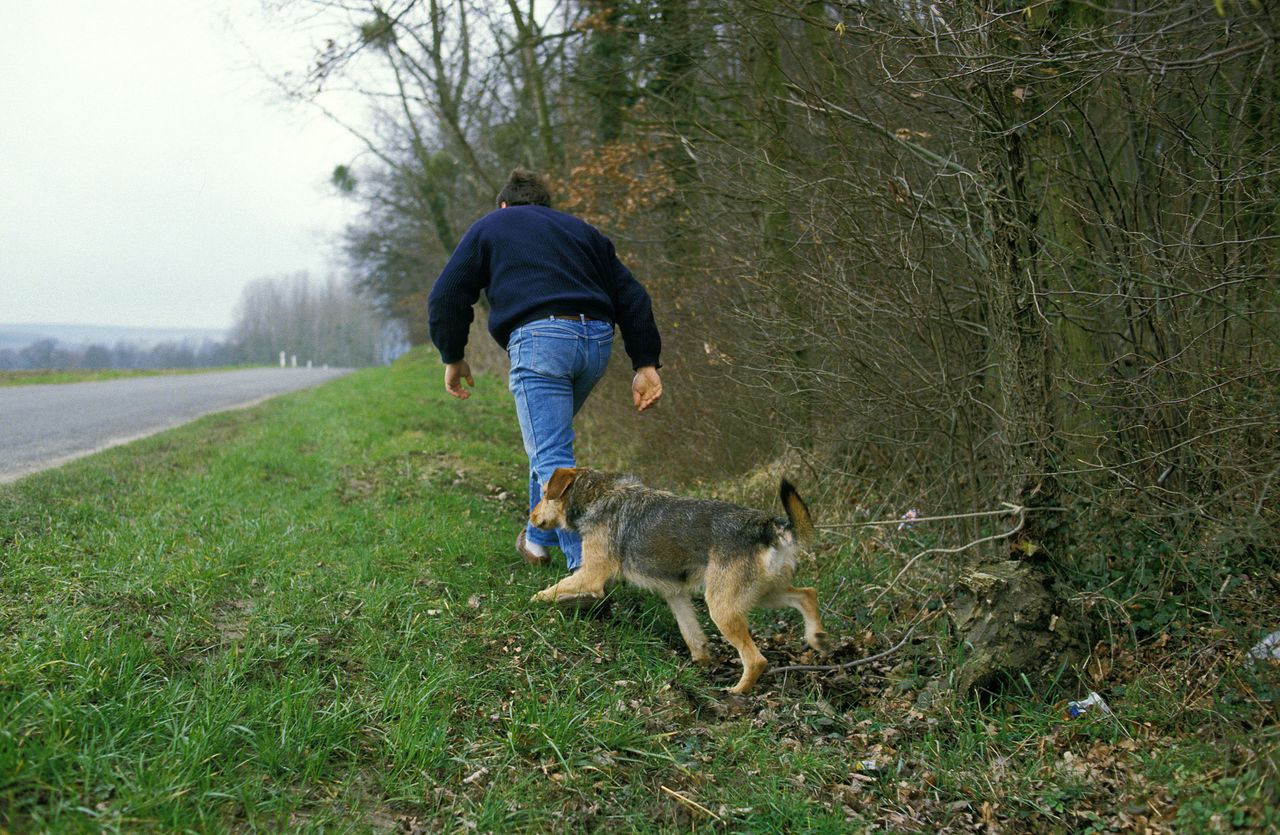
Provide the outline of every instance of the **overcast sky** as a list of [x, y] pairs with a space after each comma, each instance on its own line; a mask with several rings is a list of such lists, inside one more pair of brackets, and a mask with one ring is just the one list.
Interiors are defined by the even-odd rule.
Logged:
[[297, 59], [304, 70], [310, 37], [267, 29], [253, 16], [254, 0], [64, 0], [5, 4], [0, 33], [0, 323], [97, 324], [148, 327], [228, 328], [242, 286], [254, 278], [306, 270], [321, 278], [333, 270], [333, 238], [356, 208], [331, 193], [326, 179], [335, 164], [351, 162], [360, 149], [355, 140], [320, 116], [282, 106], [253, 62], [256, 54], [276, 66]]

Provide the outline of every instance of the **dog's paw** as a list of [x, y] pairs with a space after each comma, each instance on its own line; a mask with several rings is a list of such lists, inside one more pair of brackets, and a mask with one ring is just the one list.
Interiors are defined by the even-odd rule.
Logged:
[[750, 697], [736, 692], [731, 688], [725, 688], [720, 691], [719, 708], [718, 712], [725, 718], [731, 718], [743, 715], [747, 711], [751, 709], [752, 701]]
[[713, 655], [704, 648], [699, 652], [691, 652], [691, 658], [694, 664], [705, 667], [714, 663], [715, 659]]
[[820, 653], [827, 654], [833, 651], [837, 647], [837, 642], [827, 632], [817, 632], [808, 643], [811, 648]]
[[557, 599], [557, 594], [554, 586], [538, 592], [531, 597], [531, 602], [541, 602], [554, 603]]

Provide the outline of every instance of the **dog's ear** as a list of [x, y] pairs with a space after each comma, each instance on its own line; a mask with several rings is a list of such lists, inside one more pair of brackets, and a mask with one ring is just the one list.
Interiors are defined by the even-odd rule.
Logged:
[[579, 471], [575, 468], [568, 468], [562, 467], [556, 469], [544, 492], [544, 498], [554, 501], [559, 500], [566, 494], [578, 477]]

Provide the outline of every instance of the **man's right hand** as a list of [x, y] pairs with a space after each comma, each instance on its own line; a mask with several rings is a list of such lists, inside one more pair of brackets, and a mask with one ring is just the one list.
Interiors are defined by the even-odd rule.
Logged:
[[464, 400], [471, 396], [471, 392], [462, 386], [462, 381], [465, 380], [468, 386], [474, 388], [475, 383], [468, 364], [464, 359], [457, 362], [445, 364], [445, 389], [453, 397]]

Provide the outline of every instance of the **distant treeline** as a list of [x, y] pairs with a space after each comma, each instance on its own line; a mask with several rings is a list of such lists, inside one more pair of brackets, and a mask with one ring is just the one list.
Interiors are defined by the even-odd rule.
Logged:
[[50, 369], [142, 369], [214, 367], [240, 364], [246, 361], [238, 346], [230, 341], [193, 340], [173, 341], [144, 345], [122, 341], [113, 346], [101, 344], [77, 345], [63, 344], [52, 338], [44, 338], [20, 349], [0, 348], [0, 369], [11, 370]]
[[53, 338], [43, 338], [21, 348], [0, 348], [0, 370], [50, 369], [126, 369], [201, 368], [253, 364], [277, 364], [282, 353], [288, 363], [356, 367], [388, 362], [408, 348], [402, 325], [386, 322], [340, 280], [314, 281], [306, 273], [258, 279], [247, 285], [237, 306], [235, 324], [226, 340], [192, 339], [143, 344], [121, 340], [113, 344], [64, 344]]
[[281, 351], [287, 354], [290, 363], [295, 355], [299, 363], [311, 362], [346, 367], [362, 366], [389, 361], [408, 347], [400, 325], [389, 324], [345, 283], [333, 277], [318, 282], [304, 272], [298, 274], [261, 278], [250, 283], [243, 290], [236, 311], [236, 323], [231, 332], [231, 340], [248, 363], [277, 363]]

